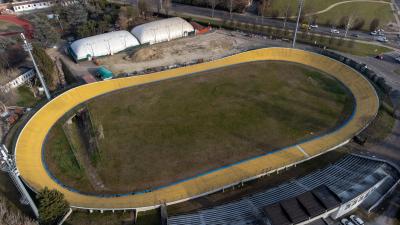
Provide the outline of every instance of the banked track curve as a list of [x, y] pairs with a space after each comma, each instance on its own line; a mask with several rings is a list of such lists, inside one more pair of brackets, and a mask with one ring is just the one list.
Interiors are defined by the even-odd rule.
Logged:
[[[313, 53], [301, 50], [285, 48], [266, 48], [246, 52], [209, 62], [145, 75], [98, 82], [77, 87], [62, 94], [52, 100], [35, 113], [22, 130], [18, 138], [15, 148], [16, 165], [24, 182], [35, 191], [45, 187], [61, 191], [73, 207], [91, 209], [130, 209], [145, 210], [153, 208], [163, 203], [172, 204], [198, 197], [219, 190], [232, 184], [256, 177], [260, 174], [310, 159], [316, 156], [333, 149], [347, 142], [355, 135], [364, 129], [376, 116], [379, 106], [379, 100], [373, 87], [362, 75], [349, 67], [335, 60]], [[92, 98], [109, 92], [128, 87], [176, 77], [231, 65], [260, 60], [274, 60], [285, 61], [303, 64], [325, 72], [333, 76], [347, 86], [354, 96], [355, 104], [353, 115], [347, 122], [332, 132], [297, 145], [291, 146], [278, 151], [238, 163], [168, 186], [146, 193], [113, 197], [105, 197], [81, 194], [64, 187], [51, 178], [46, 169], [42, 157], [42, 151], [46, 136], [53, 125], [66, 113], [78, 105]]]

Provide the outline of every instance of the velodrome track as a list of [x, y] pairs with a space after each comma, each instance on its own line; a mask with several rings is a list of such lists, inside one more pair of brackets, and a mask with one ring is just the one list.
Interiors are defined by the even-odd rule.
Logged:
[[[171, 204], [203, 195], [256, 176], [260, 174], [300, 162], [311, 158], [345, 143], [362, 130], [375, 118], [379, 107], [379, 100], [373, 87], [362, 75], [342, 63], [320, 55], [300, 50], [283, 48], [266, 48], [242, 53], [215, 61], [139, 76], [103, 81], [77, 87], [62, 94], [48, 103], [37, 112], [24, 127], [19, 136], [15, 147], [16, 163], [22, 178], [32, 189], [39, 190], [46, 186], [52, 189], [56, 189], [62, 192], [73, 207], [92, 209], [128, 209], [147, 210], [164, 202]], [[312, 140], [252, 159], [239, 163], [165, 187], [150, 192], [133, 195], [125, 195], [117, 197], [100, 197], [82, 194], [68, 189], [60, 185], [49, 176], [42, 161], [42, 148], [47, 134], [53, 125], [67, 112], [76, 106], [96, 96], [123, 88], [185, 75], [230, 65], [260, 60], [276, 60], [293, 62], [307, 65], [327, 73], [335, 77], [347, 86], [354, 96], [356, 104], [354, 113], [350, 120], [333, 132]]]

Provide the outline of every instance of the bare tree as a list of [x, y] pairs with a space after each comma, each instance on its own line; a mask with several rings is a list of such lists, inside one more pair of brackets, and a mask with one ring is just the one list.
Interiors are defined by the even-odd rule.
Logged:
[[365, 24], [365, 20], [362, 18], [355, 18], [352, 29], [357, 30], [359, 30], [363, 28]]
[[155, 0], [156, 2], [157, 9], [157, 13], [160, 14], [160, 10], [161, 11], [163, 7], [161, 6], [163, 5], [162, 2], [163, 4], [162, 0]]
[[15, 225], [37, 225], [39, 224], [28, 217], [24, 214], [17, 208], [7, 199], [2, 195], [0, 195], [0, 224]]
[[286, 24], [289, 17], [290, 18], [292, 15], [292, 9], [290, 7], [290, 2], [288, 2], [288, 4], [286, 8], [284, 19], [284, 23], [283, 27], [284, 29], [286, 28]]
[[208, 2], [212, 9], [212, 18], [214, 18], [214, 12], [217, 5], [219, 4], [220, 0], [208, 0]]
[[344, 37], [348, 37], [347, 36], [349, 29], [351, 29], [352, 25], [353, 27], [354, 17], [355, 19], [354, 14], [353, 14], [349, 16], [348, 15], [345, 27], [345, 33]]
[[[0, 113], [9, 111], [8, 110], [8, 107], [17, 104], [18, 97], [18, 93], [14, 90], [16, 89], [11, 89], [7, 91], [5, 90], [0, 90]], [[0, 221], [1, 223], [1, 219], [0, 217]]]
[[148, 4], [146, 0], [139, 0], [138, 2], [138, 6], [139, 14], [145, 18], [145, 20], [147, 15], [148, 9]]
[[229, 0], [228, 6], [230, 15], [230, 19], [232, 19], [232, 13], [236, 3], [234, 0]]
[[300, 19], [302, 23], [306, 23], [308, 26], [312, 21], [314, 17], [313, 11], [314, 12], [315, 12], [314, 7], [314, 5], [310, 4], [305, 4], [302, 11], [301, 19]]
[[118, 15], [117, 23], [121, 29], [127, 29], [129, 24], [129, 21], [126, 15], [126, 9], [125, 7], [121, 7], [120, 11]]
[[259, 9], [258, 7], [259, 14], [261, 17], [261, 23], [264, 24], [264, 18], [266, 11], [270, 5], [270, 0], [261, 0], [259, 4]]
[[164, 10], [166, 15], [167, 15], [168, 17], [169, 13], [171, 6], [171, 0], [163, 0], [163, 2], [162, 6]]

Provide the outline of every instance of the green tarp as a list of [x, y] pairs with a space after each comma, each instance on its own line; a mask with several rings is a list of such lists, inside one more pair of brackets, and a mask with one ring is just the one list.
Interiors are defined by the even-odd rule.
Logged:
[[97, 72], [103, 80], [107, 80], [112, 78], [113, 77], [113, 73], [107, 69], [103, 67], [99, 67], [101, 68], [98, 68]]

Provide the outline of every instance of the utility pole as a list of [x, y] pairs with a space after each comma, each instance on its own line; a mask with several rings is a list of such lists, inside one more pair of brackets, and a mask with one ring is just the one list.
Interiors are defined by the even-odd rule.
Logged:
[[0, 170], [1, 170], [8, 173], [9, 174], [11, 179], [19, 191], [21, 195], [20, 203], [27, 205], [29, 204], [32, 209], [32, 210], [36, 217], [40, 216], [38, 215], [38, 209], [36, 205], [23, 184], [19, 176], [20, 175], [18, 170], [16, 166], [15, 159], [14, 155], [10, 154], [5, 146], [6, 145], [1, 145], [0, 148]]
[[295, 30], [294, 35], [292, 46], [292, 48], [295, 48], [296, 41], [298, 29], [300, 20], [301, 13], [303, 5], [304, 0], [300, 0], [300, 2], [298, 14], [296, 26]]
[[33, 50], [32, 44], [27, 41], [23, 33], [20, 34], [20, 35], [24, 43], [23, 47], [26, 52], [28, 52], [29, 56], [30, 56], [32, 61], [37, 75], [40, 81], [45, 92], [45, 94], [48, 100], [51, 100], [51, 96], [49, 91], [47, 87], [44, 79], [38, 67], [32, 54], [32, 50]]
[[285, 14], [284, 22], [283, 29], [287, 28], [286, 27], [287, 19], [288, 19], [288, 15], [290, 4], [291, 3], [288, 3]]

